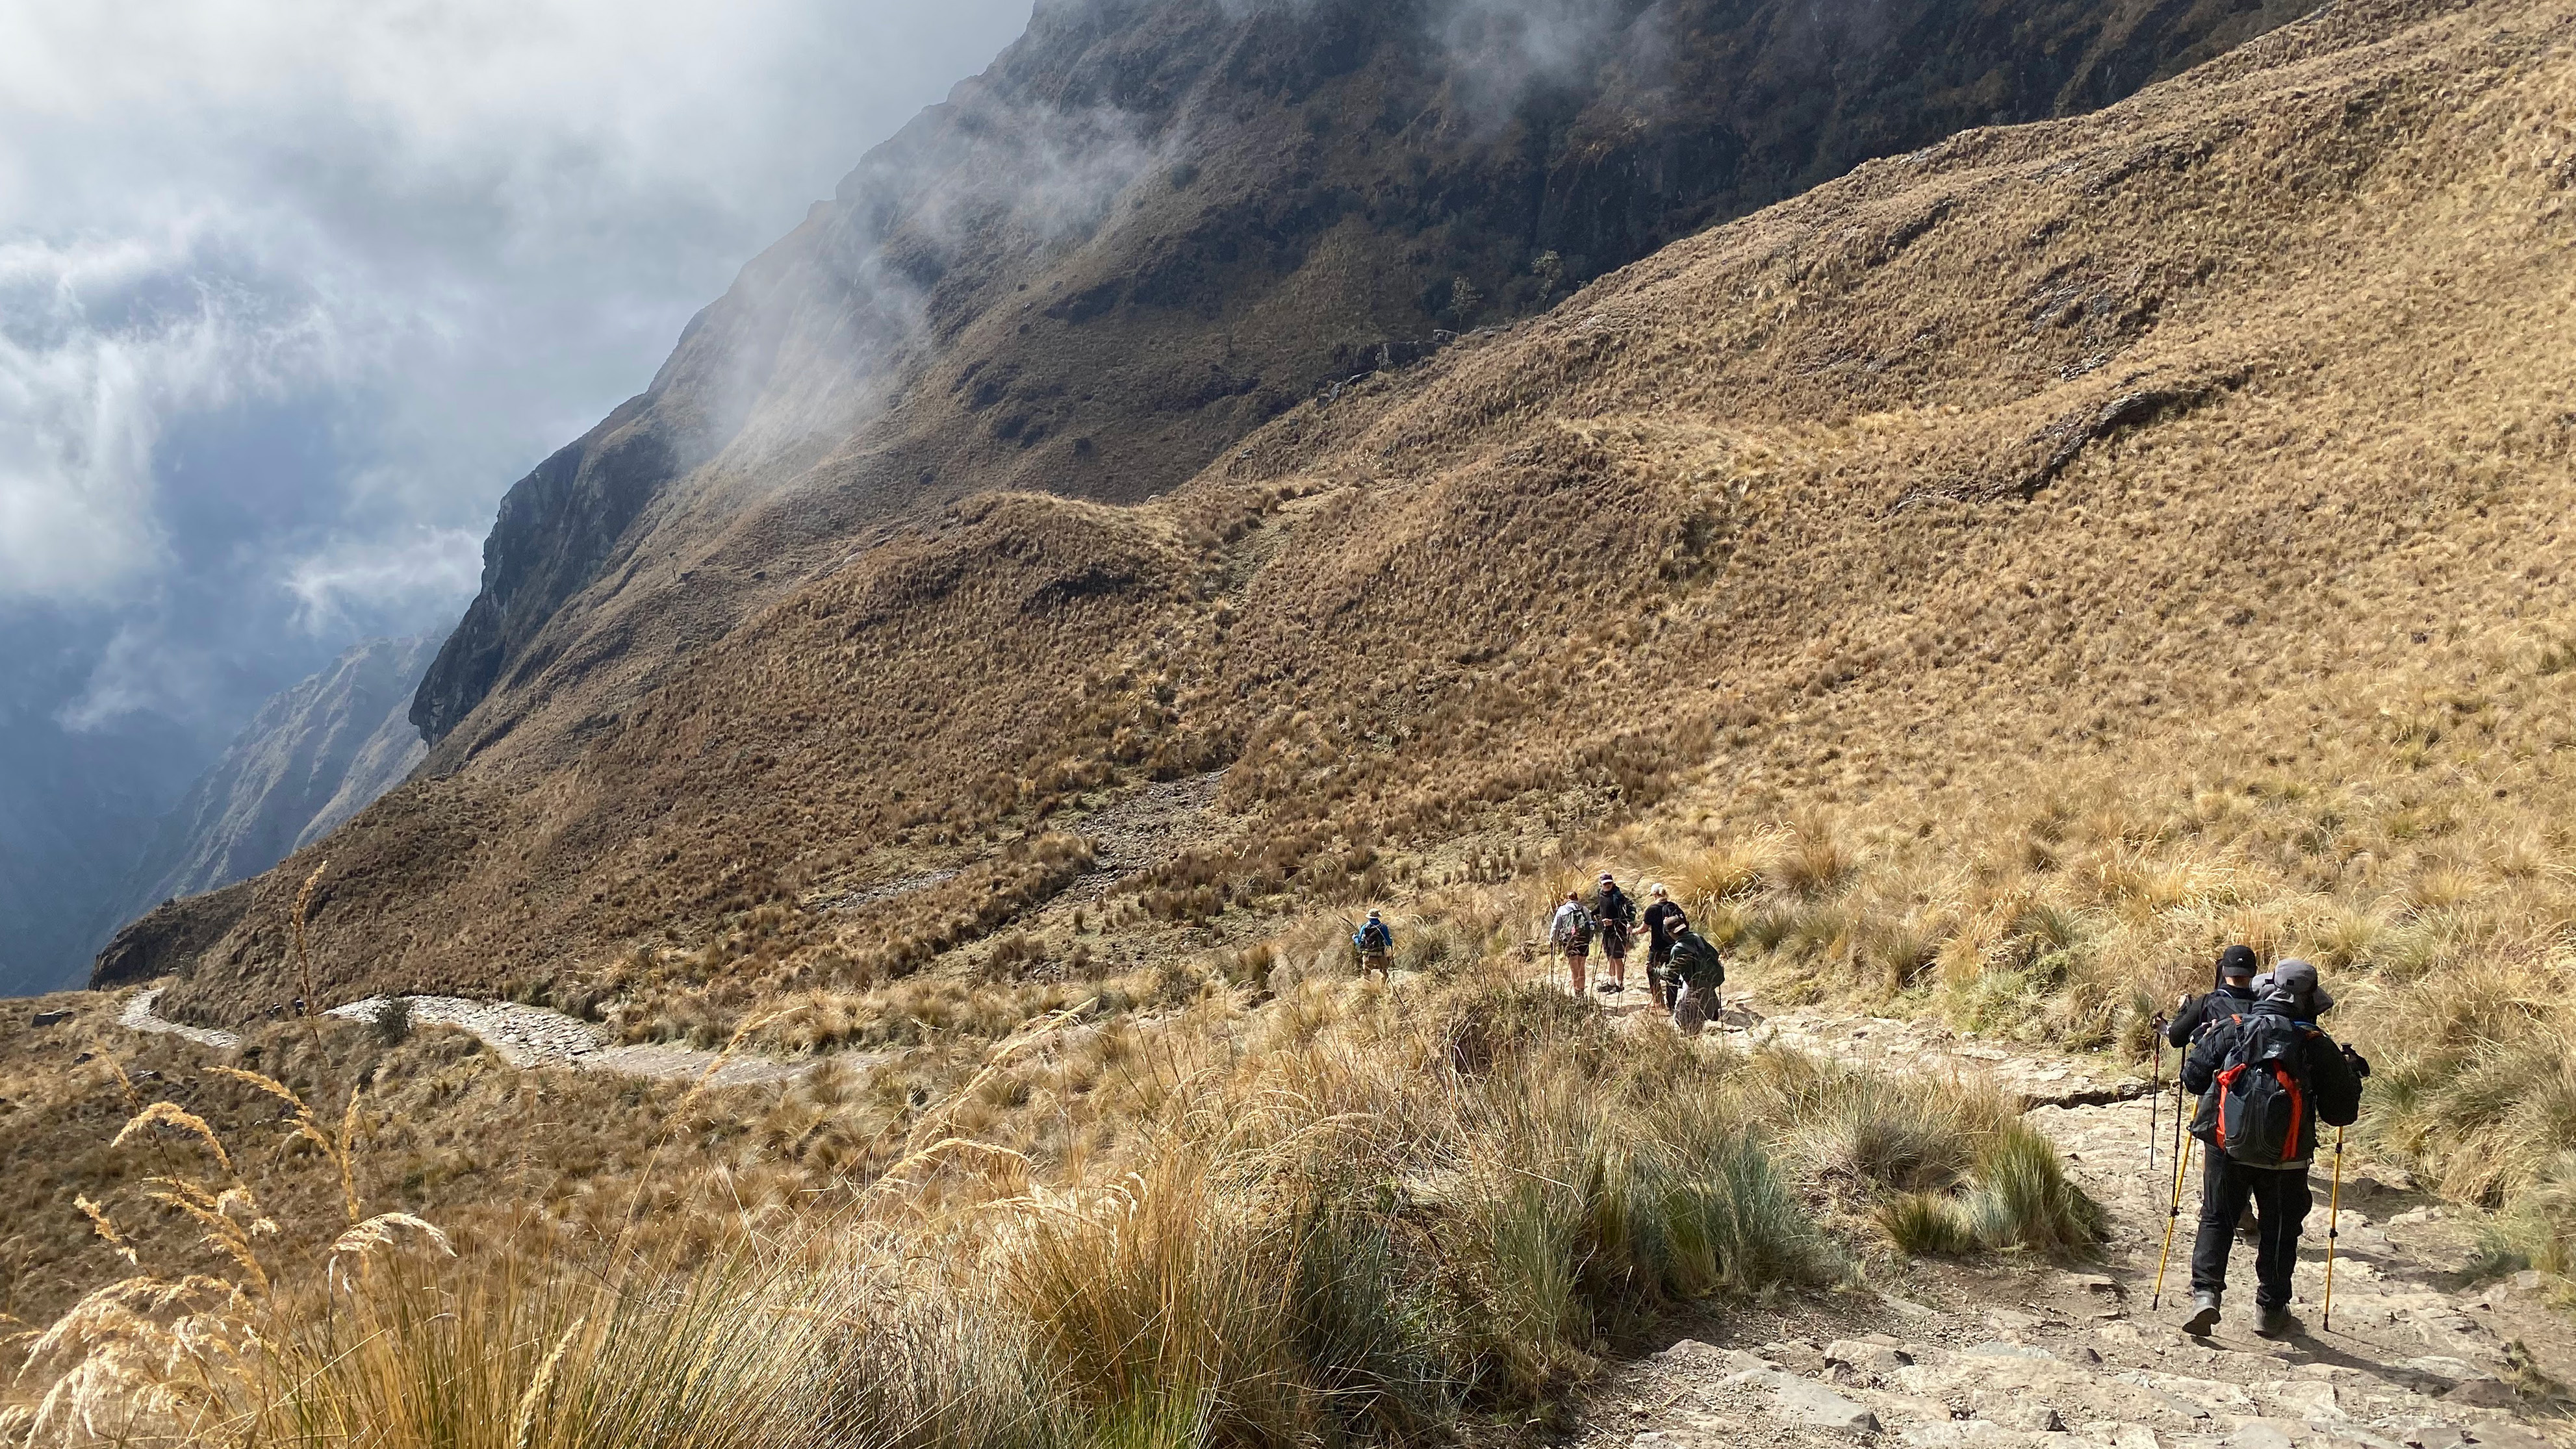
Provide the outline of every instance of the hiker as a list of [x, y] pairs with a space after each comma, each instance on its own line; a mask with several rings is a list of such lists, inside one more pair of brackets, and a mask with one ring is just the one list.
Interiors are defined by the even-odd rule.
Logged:
[[1685, 917], [1671, 922], [1672, 945], [1669, 969], [1677, 981], [1671, 1009], [1674, 1026], [1686, 1037], [1699, 1035], [1708, 1020], [1718, 1015], [1722, 1007], [1721, 989], [1726, 975], [1717, 949], [1693, 929]]
[[2196, 997], [2186, 994], [2179, 1001], [2167, 1028], [2168, 1044], [2187, 1052], [2200, 1029], [2212, 1019], [2221, 1019], [2250, 1009], [2259, 998], [2252, 985], [2258, 963], [2255, 952], [2241, 944], [2227, 946], [2217, 959], [2214, 988], [2210, 993]]
[[1391, 984], [1390, 958], [1392, 946], [1391, 931], [1382, 920], [1380, 910], [1370, 909], [1363, 927], [1352, 938], [1360, 964], [1360, 974], [1363, 982], [1371, 971], [1377, 972]]
[[[2255, 1333], [2283, 1337], [2295, 1326], [2288, 1310], [2299, 1236], [2313, 1201], [2308, 1178], [2320, 1122], [2341, 1127], [2357, 1119], [2364, 1062], [2350, 1048], [2340, 1048], [2310, 1020], [2295, 1015], [2300, 1003], [2294, 991], [2276, 989], [2244, 1011], [2210, 1017], [2184, 1062], [2181, 1078], [2186, 1089], [2202, 1094], [2190, 1131], [2206, 1145], [2202, 1201], [2192, 1260], [2193, 1311], [2182, 1327], [2193, 1335], [2206, 1335], [2217, 1325], [2235, 1224], [2250, 1201], [2258, 1222]], [[2304, 962], [2283, 962], [2275, 977], [2295, 966], [2314, 970]]]
[[2271, 991], [2278, 990], [2291, 996], [2295, 1005], [2295, 1015], [2299, 1020], [2314, 1021], [2333, 1008], [2336, 999], [2321, 984], [2314, 964], [2298, 959], [2282, 961], [2275, 971], [2255, 978], [2252, 990], [2257, 999]]
[[1634, 903], [1618, 886], [1612, 873], [1605, 871], [1599, 877], [1596, 899], [1591, 909], [1599, 929], [1601, 950], [1606, 960], [1606, 977], [1597, 988], [1603, 994], [1620, 994], [1625, 992], [1625, 964], [1631, 938], [1638, 920], [1638, 912]]
[[1654, 883], [1649, 890], [1651, 903], [1644, 912], [1643, 921], [1648, 937], [1648, 983], [1656, 1008], [1669, 1010], [1678, 991], [1678, 982], [1669, 967], [1672, 950], [1672, 932], [1676, 924], [1687, 924], [1682, 908], [1670, 900], [1667, 889], [1662, 883]]
[[1570, 970], [1574, 994], [1579, 997], [1585, 994], [1586, 965], [1596, 923], [1581, 902], [1578, 891], [1568, 890], [1551, 923], [1549, 937], [1551, 944], [1566, 957]]

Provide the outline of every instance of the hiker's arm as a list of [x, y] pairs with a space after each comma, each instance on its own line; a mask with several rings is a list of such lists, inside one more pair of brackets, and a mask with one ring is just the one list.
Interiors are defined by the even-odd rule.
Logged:
[[2188, 1049], [2191, 1044], [2192, 1033], [2200, 1023], [2205, 1011], [2206, 997], [2193, 997], [2175, 1011], [2166, 1033], [2168, 1044], [2178, 1049]]
[[2185, 1089], [2195, 1094], [2207, 1092], [2214, 1076], [2216, 1065], [2208, 1060], [2202, 1046], [2195, 1046], [2187, 1053], [2180, 1070], [2180, 1080]]
[[2308, 1038], [2306, 1052], [2319, 1122], [2338, 1127], [2347, 1126], [2357, 1120], [2361, 1093], [2361, 1080], [2341, 1052], [2328, 1038], [2321, 1034]]

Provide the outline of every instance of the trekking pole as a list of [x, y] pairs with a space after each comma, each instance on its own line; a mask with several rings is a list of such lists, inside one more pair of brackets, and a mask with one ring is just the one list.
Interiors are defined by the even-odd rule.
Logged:
[[2151, 1112], [2148, 1161], [2147, 1165], [2150, 1172], [2155, 1172], [2161, 1132], [2160, 1113], [2161, 1097], [2161, 1063], [2162, 1037], [2160, 1033], [2152, 1039], [2151, 1050], [2153, 1064], [2151, 1068]]
[[2175, 1167], [2169, 1204], [2168, 1224], [2160, 1257], [2151, 1302], [2151, 1311], [2160, 1308], [2161, 1284], [2166, 1271], [2173, 1239], [2179, 1218], [2179, 1196], [2190, 1151], [2190, 1141], [2182, 1132], [2181, 1082], [2178, 1075], [2175, 1126], [2176, 1147], [2174, 1153]]
[[2337, 1132], [2327, 1235], [2324, 1304], [2321, 1327], [2330, 1332], [2334, 1276], [2335, 1247], [2339, 1232], [2339, 1202], [2340, 1182], [2344, 1158], [2344, 1128], [2339, 1126]]

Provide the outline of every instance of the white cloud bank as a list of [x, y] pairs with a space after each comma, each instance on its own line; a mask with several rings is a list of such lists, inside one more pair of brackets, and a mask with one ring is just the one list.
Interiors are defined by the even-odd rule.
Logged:
[[[501, 489], [648, 379], [685, 320], [876, 141], [985, 62], [1025, 24], [1028, 0], [408, 0], [357, 6], [319, 0], [0, 0], [0, 609], [71, 611], [115, 630], [95, 687], [61, 716], [76, 726], [158, 703], [126, 680], [278, 630], [315, 636], [436, 624], [471, 593], [480, 538]], [[218, 628], [207, 607], [241, 614]]]

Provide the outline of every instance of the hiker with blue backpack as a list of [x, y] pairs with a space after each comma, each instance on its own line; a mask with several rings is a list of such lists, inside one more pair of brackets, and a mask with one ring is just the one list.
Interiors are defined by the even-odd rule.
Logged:
[[1372, 909], [1367, 913], [1366, 923], [1351, 937], [1360, 965], [1360, 977], [1363, 982], [1371, 971], [1377, 972], [1391, 984], [1391, 960], [1392, 942], [1391, 929], [1382, 921], [1380, 910]]
[[2314, 1023], [2320, 992], [2313, 965], [2296, 959], [2280, 962], [2261, 997], [2243, 1005], [2230, 993], [2203, 1012], [2181, 1071], [2183, 1088], [2201, 1096], [2189, 1130], [2206, 1148], [2202, 1201], [2192, 1258], [2193, 1311], [2182, 1327], [2194, 1335], [2207, 1335], [2218, 1324], [2235, 1224], [2250, 1201], [2258, 1223], [2254, 1331], [2268, 1337], [2284, 1336], [2295, 1327], [2288, 1308], [2299, 1239], [2313, 1200], [2308, 1177], [2321, 1123], [2340, 1128], [2356, 1120], [2367, 1063], [2349, 1047], [2340, 1047]]

